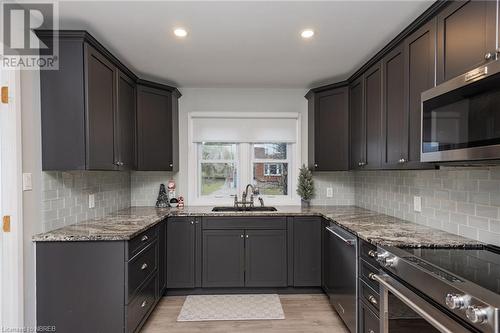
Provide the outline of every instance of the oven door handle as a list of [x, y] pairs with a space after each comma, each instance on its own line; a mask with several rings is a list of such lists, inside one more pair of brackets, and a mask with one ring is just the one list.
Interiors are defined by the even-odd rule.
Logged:
[[465, 333], [470, 331], [430, 304], [421, 297], [388, 275], [384, 274], [385, 275], [374, 275], [373, 279], [379, 283], [380, 287], [380, 295], [381, 299], [380, 310], [380, 333], [389, 333], [388, 298], [388, 292], [390, 292], [438, 330], [443, 333]]

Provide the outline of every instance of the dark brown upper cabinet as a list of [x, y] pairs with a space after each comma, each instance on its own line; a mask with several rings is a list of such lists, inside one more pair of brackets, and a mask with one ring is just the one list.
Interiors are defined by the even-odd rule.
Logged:
[[[40, 71], [42, 142], [42, 170], [136, 170], [137, 157], [136, 120], [137, 95], [136, 86], [140, 80], [101, 44], [85, 31], [59, 30], [59, 70]], [[177, 121], [177, 100], [180, 94], [176, 88], [147, 81], [147, 86], [154, 87], [168, 95], [165, 108], [170, 116], [160, 125], [165, 131], [158, 133], [158, 123], [149, 122], [140, 128], [143, 133], [155, 133], [158, 142], [166, 149], [160, 151], [158, 144], [149, 145], [151, 140], [141, 147], [141, 156], [168, 155], [168, 162], [150, 170], [175, 170], [177, 165], [178, 144]], [[48, 36], [52, 36], [52, 32], [40, 30], [36, 33], [42, 40]]]
[[366, 161], [366, 125], [364, 107], [364, 94], [363, 75], [350, 85], [350, 141], [350, 163], [351, 169], [355, 169], [362, 168]]
[[116, 160], [122, 169], [129, 170], [135, 169], [136, 165], [136, 148], [135, 138], [136, 128], [136, 84], [131, 78], [119, 70], [116, 77], [117, 79], [117, 104], [115, 120], [115, 154]]
[[383, 84], [383, 92], [382, 131], [382, 144], [381, 148], [382, 156], [382, 166], [386, 168], [404, 164], [408, 159], [407, 143], [408, 139], [407, 113], [405, 90], [405, 56], [403, 44], [401, 44], [383, 58], [382, 62]]
[[349, 164], [349, 94], [348, 87], [341, 87], [312, 94], [308, 96], [309, 100], [308, 123], [309, 143], [308, 147], [310, 168], [315, 171], [326, 171], [349, 170]]
[[437, 16], [438, 31], [437, 50], [437, 84], [462, 74], [486, 62], [496, 58], [497, 38], [496, 18], [497, 12], [497, 1], [454, 1]]
[[364, 98], [366, 130], [366, 163], [361, 167], [368, 169], [376, 169], [381, 167], [381, 141], [382, 99], [382, 76], [381, 63], [377, 63], [364, 74]]
[[161, 89], [161, 85], [150, 85], [147, 81], [143, 81], [138, 85], [137, 96], [137, 169], [148, 171], [178, 171], [178, 101], [179, 95], [166, 89]]
[[421, 147], [421, 93], [435, 86], [436, 25], [436, 19], [435, 17], [405, 39], [404, 43], [405, 63], [405, 90], [407, 106], [407, 111], [404, 123], [405, 129], [408, 133], [408, 138], [404, 143], [407, 151], [406, 155], [407, 161], [403, 164], [407, 168], [432, 168], [433, 164], [420, 163]]
[[86, 116], [87, 138], [86, 149], [87, 163], [86, 168], [90, 170], [114, 170], [117, 164], [115, 164], [114, 115], [116, 108], [116, 81], [117, 69], [109, 60], [90, 45], [85, 44], [84, 51], [85, 64], [86, 102]]

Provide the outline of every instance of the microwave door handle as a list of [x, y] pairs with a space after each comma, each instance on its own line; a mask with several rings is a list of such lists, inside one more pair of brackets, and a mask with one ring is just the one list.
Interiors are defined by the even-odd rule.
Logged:
[[341, 240], [345, 243], [349, 245], [355, 245], [356, 243], [356, 239], [347, 239], [343, 237], [343, 236], [336, 232], [332, 229], [329, 227], [325, 227], [328, 231]]
[[430, 324], [442, 333], [465, 333], [470, 331], [466, 329], [409, 289], [404, 286], [396, 280], [385, 274], [381, 275], [374, 275], [373, 279], [379, 283], [381, 300], [380, 305], [380, 333], [389, 333], [388, 298], [388, 293], [390, 292], [428, 322]]

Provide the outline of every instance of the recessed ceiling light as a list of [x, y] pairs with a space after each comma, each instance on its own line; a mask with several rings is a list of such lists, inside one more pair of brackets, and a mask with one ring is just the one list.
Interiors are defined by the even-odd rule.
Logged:
[[187, 32], [186, 29], [182, 28], [176, 28], [175, 30], [174, 28], [174, 33], [177, 37], [181, 37], [182, 38], [187, 36]]
[[301, 37], [305, 39], [308, 39], [314, 36], [314, 30], [310, 29], [306, 29], [301, 32]]

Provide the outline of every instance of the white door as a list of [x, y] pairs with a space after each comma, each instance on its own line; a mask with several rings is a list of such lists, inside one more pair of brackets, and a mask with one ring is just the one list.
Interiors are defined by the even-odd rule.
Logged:
[[18, 328], [23, 326], [23, 293], [22, 288], [23, 284], [22, 227], [22, 166], [21, 143], [21, 117], [20, 94], [20, 74], [18, 70], [5, 70], [0, 68], [0, 86], [3, 93], [0, 99], [0, 225], [0, 328], [6, 330]]

